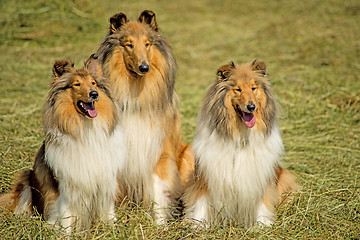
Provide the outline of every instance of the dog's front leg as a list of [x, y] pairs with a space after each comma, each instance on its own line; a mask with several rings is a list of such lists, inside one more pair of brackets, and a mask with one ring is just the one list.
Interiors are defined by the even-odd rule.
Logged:
[[56, 228], [64, 230], [65, 232], [69, 234], [72, 232], [72, 228], [73, 228], [76, 221], [76, 218], [72, 212], [71, 214], [70, 208], [68, 202], [63, 194], [60, 194], [60, 195], [53, 205], [50, 211], [48, 219], [48, 223], [55, 226]]
[[269, 209], [268, 208], [262, 200], [258, 205], [257, 209], [256, 222], [258, 225], [263, 226], [270, 226], [274, 221], [274, 213]]
[[193, 226], [195, 228], [207, 228], [209, 225], [209, 220], [210, 222], [209, 215], [209, 206], [208, 195], [204, 194], [196, 200], [192, 206], [188, 206], [185, 211], [185, 220], [186, 222], [190, 222]]
[[161, 179], [157, 174], [153, 174], [153, 200], [154, 220], [157, 224], [161, 225], [166, 224], [167, 219], [171, 218], [171, 213], [170, 215], [171, 209], [170, 210], [171, 201], [170, 197], [171, 193], [171, 189], [170, 184], [167, 180], [163, 179]]

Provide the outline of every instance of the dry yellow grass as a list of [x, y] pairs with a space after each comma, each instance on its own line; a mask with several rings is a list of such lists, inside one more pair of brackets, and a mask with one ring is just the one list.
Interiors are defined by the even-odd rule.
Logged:
[[[41, 109], [46, 96], [51, 73], [51, 67], [55, 59], [73, 59], [78, 67], [96, 49], [107, 31], [109, 17], [116, 12], [124, 12], [134, 20], [143, 9], [150, 9], [156, 13], [159, 25], [175, 52], [178, 65], [176, 89], [180, 97], [184, 140], [191, 143], [195, 131], [197, 115], [205, 90], [215, 78], [215, 73], [218, 67], [232, 60], [239, 63], [249, 62], [256, 58], [266, 62], [273, 88], [281, 106], [281, 125], [286, 152], [284, 164], [297, 175], [303, 187], [295, 196], [292, 202], [279, 207], [275, 225], [269, 229], [250, 231], [239, 226], [216, 226], [209, 229], [196, 231], [176, 220], [170, 223], [166, 229], [156, 227], [144, 209], [138, 208], [117, 209], [118, 220], [114, 228], [100, 223], [90, 231], [77, 234], [73, 238], [110, 239], [225, 239], [247, 239], [251, 238], [268, 239], [360, 239], [360, 104], [359, 100], [360, 78], [360, 34], [359, 27], [360, 5], [358, 0], [294, 1], [277, 0], [265, 1], [217, 1], [213, 0], [193, 1], [93, 1], [88, 0], [20, 1], [3, 0], [0, 5], [0, 94], [0, 193], [8, 191], [14, 174], [21, 169], [31, 167], [34, 155], [42, 141]], [[62, 238], [39, 218], [27, 218], [6, 214], [0, 214], [0, 237], [6, 239]]]

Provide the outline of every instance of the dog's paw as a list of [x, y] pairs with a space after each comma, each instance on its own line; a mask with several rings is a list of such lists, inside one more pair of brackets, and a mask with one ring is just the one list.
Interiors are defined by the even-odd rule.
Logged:
[[261, 228], [268, 227], [270, 227], [274, 222], [271, 217], [264, 216], [260, 216], [257, 218], [256, 225], [257, 226]]
[[200, 220], [187, 217], [183, 219], [183, 224], [189, 226], [193, 229], [197, 230], [206, 229], [210, 226], [208, 222], [206, 220], [202, 219]]

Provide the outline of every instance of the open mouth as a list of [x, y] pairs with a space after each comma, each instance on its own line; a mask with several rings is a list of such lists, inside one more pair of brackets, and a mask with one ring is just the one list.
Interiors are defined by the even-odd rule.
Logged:
[[128, 68], [129, 72], [133, 75], [135, 76], [140, 75], [139, 73], [135, 71], [131, 68]]
[[126, 67], [130, 74], [134, 76], [135, 77], [140, 76], [144, 75], [142, 74], [137, 71], [135, 71], [131, 64], [127, 64]]
[[131, 64], [127, 64], [126, 67], [130, 74], [135, 77], [141, 77], [145, 75], [146, 75], [147, 72], [141, 72], [140, 69], [136, 70], [135, 69]]
[[256, 119], [253, 113], [246, 112], [241, 110], [239, 106], [237, 104], [235, 108], [235, 109], [237, 113], [243, 120], [245, 124], [248, 128], [252, 128], [255, 125]]
[[97, 110], [96, 110], [94, 105], [94, 101], [90, 102], [86, 102], [88, 103], [82, 101], [78, 101], [77, 104], [80, 110], [87, 116], [91, 118], [95, 118], [97, 115]]

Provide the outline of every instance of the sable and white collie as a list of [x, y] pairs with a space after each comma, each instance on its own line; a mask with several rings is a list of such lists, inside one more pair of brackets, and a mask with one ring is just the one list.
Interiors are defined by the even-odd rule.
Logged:
[[151, 206], [154, 210], [154, 220], [159, 223], [165, 223], [167, 218], [171, 217], [171, 208], [176, 202], [186, 184], [189, 174], [194, 169], [194, 161], [189, 146], [181, 142], [181, 124], [178, 109], [178, 97], [174, 90], [175, 72], [175, 60], [171, 49], [159, 30], [154, 13], [145, 9], [140, 15], [136, 21], [130, 21], [123, 12], [110, 17], [110, 30], [97, 51], [98, 58], [102, 65], [104, 75], [108, 80], [111, 88], [114, 93], [114, 99], [118, 102], [120, 109], [121, 122], [124, 128], [127, 154], [126, 153], [125, 167], [119, 177], [119, 202], [126, 198], [135, 203], [141, 203], [146, 207]]
[[37, 154], [34, 165], [32, 170], [26, 170], [20, 173], [11, 193], [4, 195], [0, 198], [1, 205], [5, 204], [17, 214], [29, 214], [37, 211], [50, 223], [63, 227], [67, 232], [89, 228], [95, 219], [110, 220], [115, 220], [114, 206], [118, 186], [117, 177], [122, 166], [125, 152], [125, 144], [123, 134], [119, 125], [118, 110], [110, 95], [109, 87], [102, 78], [102, 73], [98, 72], [100, 64], [94, 59], [90, 58], [82, 69], [75, 69], [72, 63], [64, 60], [55, 62], [53, 69], [54, 76], [44, 108], [44, 122], [45, 140]]
[[254, 60], [251, 64], [237, 65], [233, 63], [221, 67], [217, 73], [217, 79], [208, 90], [199, 116], [197, 130], [193, 145], [195, 156], [195, 171], [194, 182], [187, 190], [184, 197], [186, 218], [194, 221], [196, 225], [233, 222], [247, 226], [251, 226], [258, 222], [269, 225], [274, 221], [274, 207], [278, 204], [280, 195], [285, 192], [292, 191], [297, 188], [295, 177], [287, 170], [280, 167], [280, 158], [283, 152], [283, 145], [277, 120], [276, 103], [271, 91], [267, 77], [265, 63]]

